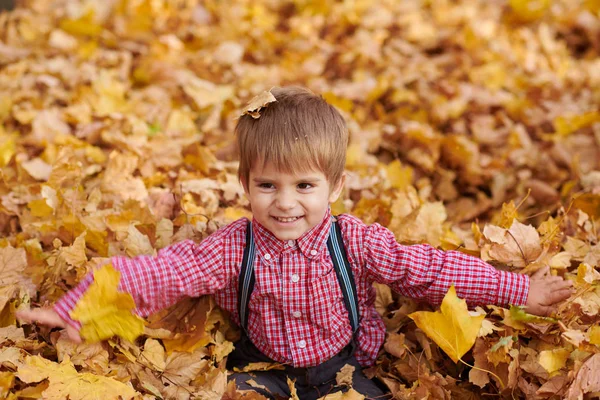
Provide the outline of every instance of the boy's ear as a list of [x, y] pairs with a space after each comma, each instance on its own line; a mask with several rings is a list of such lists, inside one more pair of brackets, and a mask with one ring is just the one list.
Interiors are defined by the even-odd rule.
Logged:
[[335, 202], [339, 197], [344, 187], [346, 178], [346, 173], [344, 172], [338, 182], [331, 189], [331, 191], [329, 197], [329, 203], [331, 204]]

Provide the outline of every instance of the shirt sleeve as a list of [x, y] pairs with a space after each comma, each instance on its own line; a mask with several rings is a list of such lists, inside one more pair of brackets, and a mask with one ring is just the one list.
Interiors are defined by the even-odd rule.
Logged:
[[[118, 290], [131, 294], [136, 304], [135, 313], [144, 317], [169, 306], [186, 296], [193, 297], [213, 293], [225, 287], [236, 272], [226, 266], [232, 264], [225, 261], [232, 258], [224, 253], [226, 244], [224, 238], [225, 232], [218, 231], [198, 244], [188, 240], [177, 243], [160, 250], [156, 256], [140, 256], [132, 258], [118, 256], [111, 259], [111, 263], [121, 274]], [[91, 272], [73, 289], [55, 303], [54, 308], [60, 317], [76, 329], [80, 329], [80, 323], [71, 319], [70, 312], [94, 280]]]
[[367, 226], [366, 224], [348, 224], [350, 246], [359, 247], [350, 253], [359, 254], [359, 265], [363, 265], [374, 281], [389, 285], [392, 289], [405, 296], [426, 301], [434, 305], [439, 305], [450, 287], [454, 285], [458, 296], [466, 300], [469, 306], [486, 305], [524, 305], [527, 300], [529, 288], [529, 276], [499, 270], [480, 259], [457, 251], [442, 251], [425, 244], [407, 246], [397, 243], [392, 232], [378, 224]]

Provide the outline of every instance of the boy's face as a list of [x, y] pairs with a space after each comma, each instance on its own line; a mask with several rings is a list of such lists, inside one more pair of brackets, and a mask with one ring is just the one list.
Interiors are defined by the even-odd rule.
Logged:
[[345, 176], [340, 181], [336, 187], [332, 187], [323, 173], [319, 171], [302, 172], [297, 174], [292, 174], [279, 171], [270, 164], [255, 163], [254, 167], [250, 170], [248, 182], [244, 183], [244, 188], [250, 202], [254, 218], [280, 240], [295, 240], [299, 238], [306, 232], [321, 222], [329, 205], [337, 200], [343, 187]]

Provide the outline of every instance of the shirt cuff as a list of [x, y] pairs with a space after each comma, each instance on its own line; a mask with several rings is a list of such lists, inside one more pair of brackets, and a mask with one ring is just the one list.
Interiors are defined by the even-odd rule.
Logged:
[[55, 304], [53, 308], [56, 313], [68, 324], [79, 331], [81, 327], [81, 323], [72, 319], [70, 313], [75, 307], [78, 302], [94, 280], [93, 272], [89, 272], [82, 280], [79, 284], [61, 297]]
[[70, 311], [75, 307], [70, 307], [67, 303], [63, 297], [62, 299], [55, 303], [54, 308], [53, 306], [54, 311], [58, 314], [61, 319], [74, 328], [78, 331], [81, 329], [81, 322], [73, 320], [70, 316]]
[[505, 271], [498, 271], [499, 275], [499, 283], [497, 291], [498, 295], [496, 304], [500, 306], [506, 306], [510, 305], [521, 306], [525, 305], [527, 301], [530, 283], [527, 275], [514, 273]]

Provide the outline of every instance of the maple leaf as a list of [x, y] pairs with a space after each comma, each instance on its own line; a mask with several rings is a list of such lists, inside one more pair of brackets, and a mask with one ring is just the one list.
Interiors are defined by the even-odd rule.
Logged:
[[509, 229], [498, 228], [487, 224], [483, 231], [484, 236], [491, 242], [489, 255], [494, 259], [512, 266], [519, 267], [524, 267], [538, 258], [542, 252], [542, 248], [539, 235], [535, 228], [530, 225], [525, 225], [519, 222], [515, 219]]
[[45, 379], [49, 379], [49, 386], [43, 393], [43, 399], [51, 399], [68, 398], [74, 400], [88, 400], [131, 399], [139, 394], [130, 386], [111, 378], [87, 373], [78, 373], [67, 357], [62, 363], [58, 364], [45, 359], [39, 356], [28, 356], [18, 370], [16, 376], [26, 383], [39, 382]]
[[109, 264], [94, 272], [94, 281], [87, 290], [70, 313], [71, 318], [82, 323], [80, 334], [86, 341], [95, 342], [110, 338], [116, 335], [124, 338], [132, 342], [144, 332], [144, 320], [131, 312], [136, 307], [133, 298], [129, 294], [117, 291], [120, 277], [120, 273]]
[[466, 303], [467, 302], [457, 297], [454, 285], [452, 285], [445, 296], [440, 307], [440, 311], [434, 312], [430, 312], [420, 311], [410, 314], [409, 317], [414, 320], [418, 327], [422, 330], [456, 363], [474, 344], [483, 321], [486, 315], [481, 315], [473, 317], [469, 313]]

